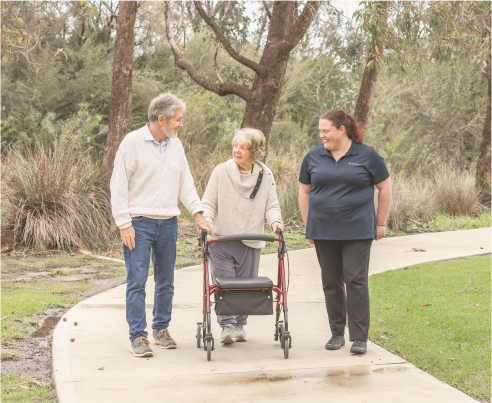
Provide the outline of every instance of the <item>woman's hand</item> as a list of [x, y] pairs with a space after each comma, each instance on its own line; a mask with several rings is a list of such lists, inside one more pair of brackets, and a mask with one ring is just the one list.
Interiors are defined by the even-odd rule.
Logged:
[[376, 241], [377, 241], [385, 237], [385, 234], [386, 226], [377, 225], [377, 236]]
[[308, 241], [309, 243], [314, 245], [314, 240], [312, 239], [308, 239]]
[[272, 225], [272, 229], [276, 234], [277, 230], [278, 229], [279, 229], [283, 232], [282, 233], [284, 232], [284, 227], [281, 223], [277, 221], [278, 222], [273, 222]]

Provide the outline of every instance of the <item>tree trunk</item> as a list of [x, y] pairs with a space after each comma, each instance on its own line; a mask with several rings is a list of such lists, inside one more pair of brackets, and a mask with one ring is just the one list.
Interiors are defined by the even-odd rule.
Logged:
[[109, 184], [114, 164], [114, 159], [119, 146], [122, 140], [130, 131], [131, 119], [132, 97], [132, 75], [134, 43], [134, 27], [138, 6], [136, 1], [125, 1], [120, 3], [117, 19], [114, 57], [113, 68], [109, 119], [107, 139], [99, 179], [102, 188], [109, 193]]
[[491, 57], [489, 54], [489, 58], [482, 72], [487, 79], [488, 87], [487, 111], [480, 148], [480, 153], [477, 162], [476, 183], [479, 188], [483, 189], [485, 202], [486, 201], [490, 202], [491, 194]]
[[[379, 40], [379, 52], [380, 56], [376, 57], [372, 56], [368, 57], [362, 79], [354, 113], [354, 116], [358, 122], [361, 130], [365, 134], [367, 130], [372, 106], [375, 89], [377, 83], [378, 73], [376, 66], [376, 64], [382, 57], [384, 49], [384, 44], [382, 40]], [[381, 20], [382, 25], [386, 25], [386, 21], [387, 17], [385, 12], [381, 13], [381, 11], [387, 10], [388, 6], [387, 1], [382, 1], [377, 7], [377, 11]], [[368, 64], [373, 61], [371, 68], [368, 67]], [[375, 52], [375, 49], [370, 50]]]
[[254, 83], [251, 90], [253, 95], [251, 99], [247, 104], [241, 125], [241, 127], [248, 127], [260, 130], [264, 133], [267, 144], [283, 86], [289, 55], [289, 53], [281, 55], [271, 52], [271, 47], [286, 36], [293, 24], [295, 3], [288, 1], [278, 1], [274, 3], [267, 40], [260, 62], [261, 65], [265, 66], [267, 71], [266, 75], [262, 77], [255, 75]]

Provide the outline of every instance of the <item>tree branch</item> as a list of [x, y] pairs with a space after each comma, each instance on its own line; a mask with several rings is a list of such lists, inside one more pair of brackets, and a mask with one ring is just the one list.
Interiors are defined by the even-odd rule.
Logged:
[[269, 20], [270, 19], [271, 21], [272, 15], [268, 7], [268, 5], [266, 1], [262, 1], [262, 3], [264, 7], [266, 14]]
[[170, 31], [170, 11], [169, 2], [165, 2], [165, 21], [166, 35], [175, 58], [175, 62], [178, 67], [186, 71], [195, 82], [204, 88], [221, 96], [232, 94], [236, 95], [246, 101], [249, 101], [251, 97], [251, 90], [238, 84], [230, 82], [227, 82], [219, 84], [212, 82], [196, 71], [193, 65], [185, 60]]
[[218, 70], [217, 59], [217, 55], [219, 47], [218, 46], [214, 55], [214, 60], [215, 66], [217, 77], [218, 77], [221, 84], [225, 83], [224, 82], [220, 75]]
[[278, 47], [279, 54], [288, 54], [299, 42], [303, 37], [308, 29], [310, 25], [316, 16], [320, 5], [320, 1], [308, 1], [303, 10], [300, 16], [298, 17], [283, 41], [281, 41], [271, 47]]
[[214, 20], [207, 13], [203, 8], [200, 1], [194, 1], [195, 7], [203, 19], [212, 29], [217, 38], [229, 55], [234, 59], [240, 63], [256, 72], [260, 76], [265, 76], [267, 72], [265, 67], [239, 54], [231, 45]]
[[108, 4], [106, 1], [102, 1], [102, 4], [105, 5], [105, 6], [110, 12], [113, 18], [117, 20], [117, 16], [110, 6]]

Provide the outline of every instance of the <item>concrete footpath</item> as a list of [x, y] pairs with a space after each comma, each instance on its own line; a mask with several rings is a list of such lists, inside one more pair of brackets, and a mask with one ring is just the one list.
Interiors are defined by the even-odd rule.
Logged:
[[[176, 350], [163, 350], [153, 343], [154, 357], [149, 359], [132, 357], [125, 314], [125, 284], [80, 302], [64, 315], [67, 321], [60, 321], [53, 334], [53, 372], [59, 403], [96, 402], [324, 402], [357, 402], [374, 403], [397, 402], [470, 402], [474, 400], [395, 355], [369, 342], [367, 355], [359, 356], [349, 354], [350, 342], [339, 351], [326, 351], [324, 346], [330, 335], [321, 283], [319, 267], [314, 248], [290, 252], [290, 285], [288, 297], [289, 317], [292, 345], [289, 358], [285, 359], [279, 343], [273, 340], [275, 316], [251, 316], [247, 324], [248, 342], [225, 346], [220, 343], [220, 328], [215, 322], [212, 330], [216, 343], [211, 362], [207, 361], [205, 351], [196, 347], [196, 322], [202, 319], [202, 266], [196, 266], [176, 271], [172, 322], [169, 329], [178, 346]], [[421, 263], [491, 253], [491, 228], [472, 230], [426, 234], [384, 239], [373, 244], [370, 266], [371, 274]], [[276, 280], [277, 255], [266, 255], [261, 257], [260, 274]], [[147, 319], [149, 334], [151, 325], [154, 282], [150, 276], [147, 286]]]

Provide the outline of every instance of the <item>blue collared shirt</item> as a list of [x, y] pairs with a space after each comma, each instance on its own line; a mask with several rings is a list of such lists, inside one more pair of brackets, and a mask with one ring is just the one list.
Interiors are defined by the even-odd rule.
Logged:
[[152, 134], [149, 129], [149, 124], [151, 123], [147, 123], [144, 128], [145, 138], [145, 140], [151, 141], [154, 146], [156, 149], [160, 154], [160, 155], [164, 155], [165, 152], [167, 147], [167, 144], [170, 140], [169, 136], [161, 142], [163, 143], [158, 143], [154, 138]]

